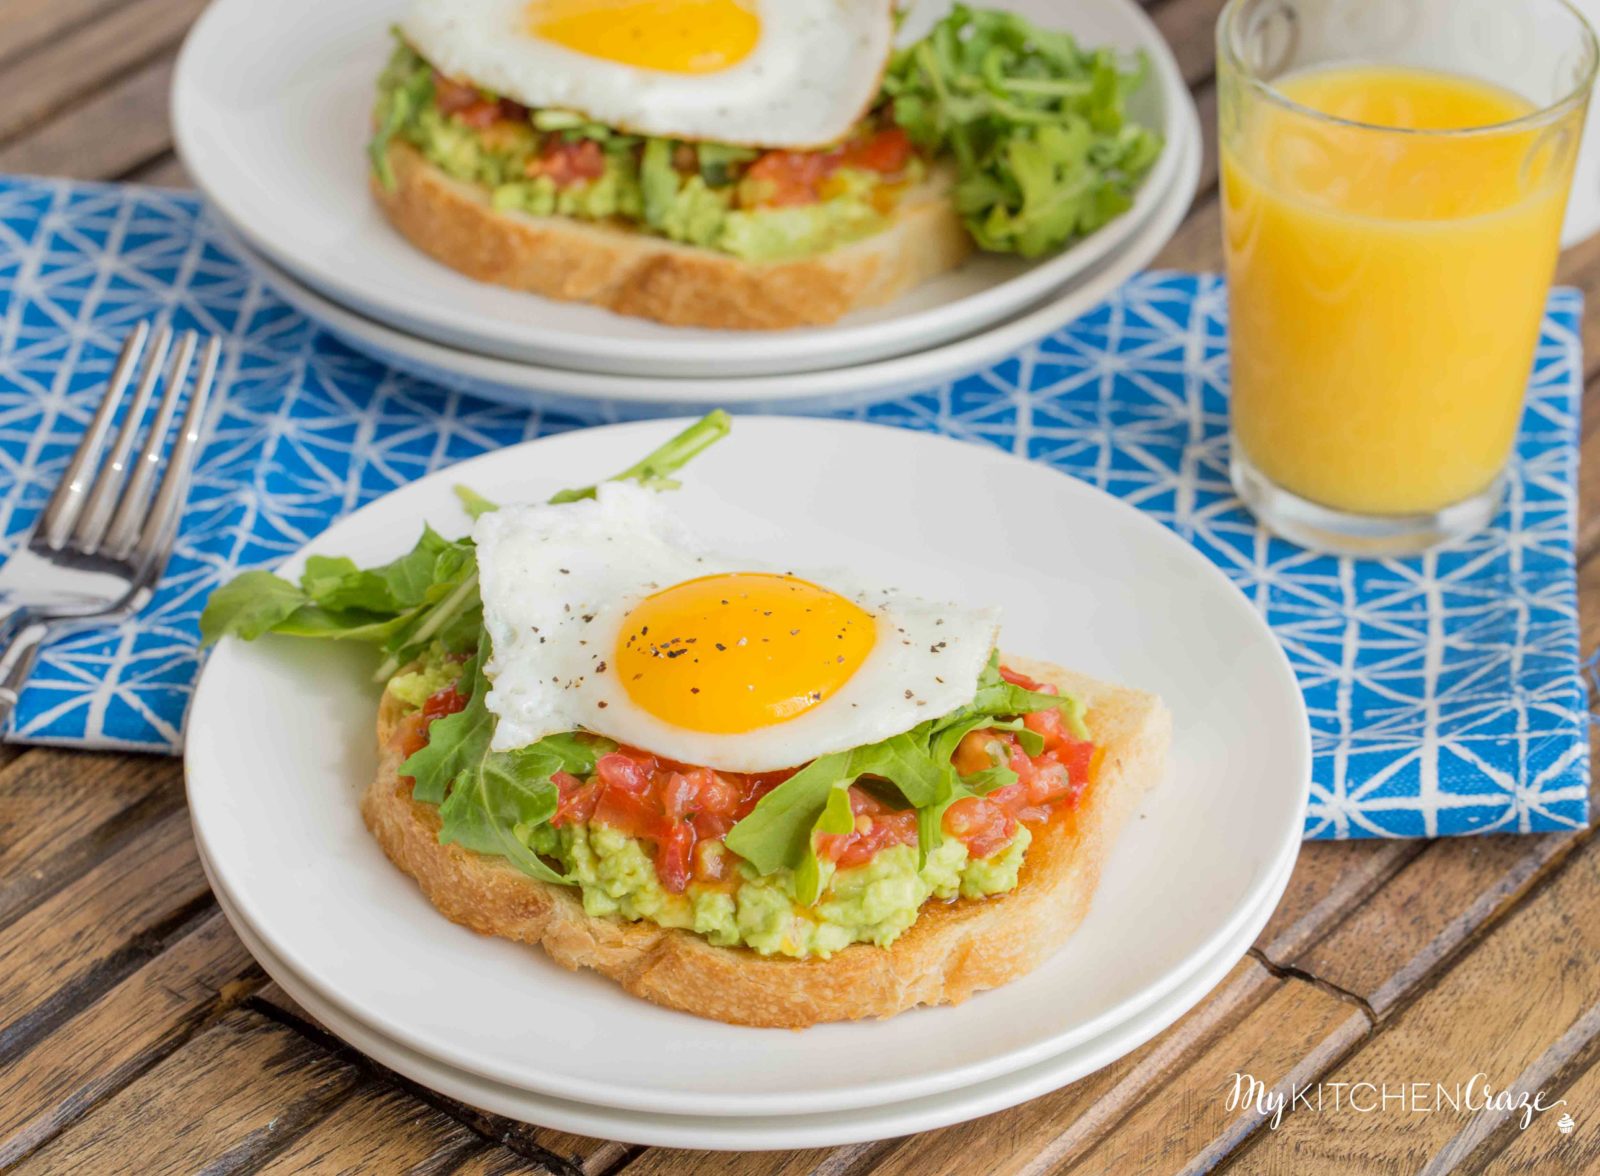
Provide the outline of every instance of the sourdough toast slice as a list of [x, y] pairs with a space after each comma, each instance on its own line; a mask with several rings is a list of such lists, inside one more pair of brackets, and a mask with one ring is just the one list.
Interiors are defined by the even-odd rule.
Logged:
[[1158, 698], [1140, 691], [1109, 685], [1043, 662], [1006, 657], [1006, 665], [1084, 700], [1093, 737], [1105, 750], [1099, 773], [1077, 808], [1036, 829], [1014, 891], [984, 900], [928, 901], [914, 925], [888, 948], [857, 943], [825, 960], [762, 956], [746, 948], [716, 947], [694, 932], [587, 915], [577, 889], [532, 880], [505, 861], [438, 842], [439, 818], [433, 806], [412, 800], [410, 785], [399, 776], [401, 757], [390, 738], [402, 705], [385, 693], [379, 712], [380, 767], [361, 804], [366, 823], [390, 858], [449, 919], [481, 933], [539, 946], [569, 970], [587, 966], [617, 981], [626, 991], [662, 1005], [740, 1025], [800, 1028], [823, 1022], [890, 1016], [915, 1006], [958, 1003], [974, 993], [1006, 983], [1033, 970], [1071, 935], [1087, 912], [1112, 844], [1148, 789], [1161, 779], [1170, 738], [1170, 714]]
[[672, 325], [727, 329], [774, 329], [831, 323], [852, 310], [886, 303], [912, 287], [959, 264], [974, 248], [949, 196], [950, 174], [941, 169], [903, 198], [890, 225], [879, 233], [812, 258], [754, 263], [710, 249], [681, 244], [618, 224], [494, 210], [487, 189], [445, 175], [410, 144], [391, 142], [387, 156], [396, 182], [388, 189], [374, 177], [371, 190], [388, 220], [414, 246], [446, 265], [475, 279], [566, 301], [582, 302]]

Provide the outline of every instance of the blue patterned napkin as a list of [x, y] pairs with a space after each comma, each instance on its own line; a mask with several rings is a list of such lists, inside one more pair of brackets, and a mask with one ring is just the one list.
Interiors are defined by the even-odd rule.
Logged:
[[[1218, 278], [1149, 273], [1087, 316], [999, 365], [924, 392], [840, 414], [938, 432], [1021, 453], [1096, 484], [1152, 513], [1217, 561], [1264, 611], [1295, 664], [1309, 704], [1317, 756], [1307, 837], [1424, 836], [1582, 827], [1588, 820], [1587, 715], [1579, 659], [1574, 560], [1581, 303], [1573, 291], [1555, 291], [1550, 302], [1508, 504], [1492, 529], [1459, 546], [1415, 559], [1357, 563], [1311, 554], [1261, 533], [1230, 491], [1226, 471], [1225, 297]], [[122, 336], [133, 321], [161, 313], [226, 339], [218, 405], [171, 566], [152, 605], [126, 623], [61, 639], [48, 649], [19, 703], [12, 740], [175, 752], [197, 665], [195, 618], [213, 585], [243, 568], [273, 565], [341, 515], [439, 466], [582, 422], [502, 406], [441, 390], [354, 354], [265, 291], [188, 194], [133, 187], [0, 178], [0, 529], [8, 552], [40, 508], [89, 416]]]

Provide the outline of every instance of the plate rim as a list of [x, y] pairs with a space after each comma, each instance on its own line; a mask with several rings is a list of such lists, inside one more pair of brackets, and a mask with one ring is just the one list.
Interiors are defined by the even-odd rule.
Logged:
[[[1197, 189], [1202, 159], [1192, 148], [1184, 160], [1183, 181], [1121, 253], [1110, 257], [1080, 282], [1057, 290], [1042, 303], [975, 334], [914, 353], [836, 368], [785, 375], [713, 378], [653, 377], [571, 370], [498, 359], [412, 336], [365, 316], [304, 285], [254, 248], [219, 209], [210, 209], [225, 233], [238, 237], [245, 264], [256, 268], [261, 281], [297, 312], [348, 347], [374, 360], [462, 393], [531, 408], [545, 408], [593, 417], [619, 413], [683, 411], [719, 404], [740, 412], [790, 412], [852, 407], [891, 395], [891, 389], [933, 387], [982, 368], [1049, 337], [1112, 295], [1152, 260], [1187, 214]], [[296, 292], [285, 296], [273, 281], [274, 275]], [[550, 379], [551, 387], [532, 387], [531, 379]]]
[[938, 306], [871, 323], [807, 328], [807, 334], [727, 332], [731, 339], [614, 339], [597, 329], [585, 336], [591, 343], [575, 344], [567, 332], [542, 332], [550, 337], [538, 346], [513, 341], [519, 333], [540, 332], [538, 325], [485, 325], [468, 312], [420, 301], [409, 312], [401, 305], [406, 299], [377, 283], [363, 283], [312, 256], [299, 257], [243, 223], [221, 177], [225, 153], [202, 150], [203, 101], [197, 78], [203, 69], [205, 41], [235, 7], [250, 7], [246, 0], [215, 0], [188, 31], [178, 56], [170, 89], [175, 148], [197, 186], [245, 235], [252, 246], [321, 294], [404, 333], [513, 362], [539, 358], [550, 366], [606, 372], [620, 359], [636, 373], [671, 366], [679, 378], [696, 378], [735, 368], [749, 375], [829, 368], [830, 357], [848, 350], [864, 363], [934, 346], [1007, 319], [1116, 253], [1155, 211], [1180, 171], [1177, 146], [1199, 140], [1198, 123], [1187, 117], [1194, 103], [1172, 50], [1152, 20], [1134, 0], [1106, 0], [1140, 31], [1140, 48], [1151, 58], [1151, 79], [1159, 88], [1166, 148], [1124, 216], [1066, 250], [992, 286]]
[[[1270, 865], [1229, 915], [1171, 971], [1089, 1020], [1063, 1032], [981, 1060], [915, 1077], [803, 1094], [719, 1095], [729, 1116], [760, 1115], [777, 1106], [823, 1111], [907, 1099], [972, 1084], [986, 1077], [1019, 1069], [1067, 1049], [1163, 998], [1203, 961], [1212, 947], [1238, 929], [1273, 876]], [[1265, 647], [1298, 722], [1294, 750], [1299, 763], [1297, 800], [1268, 862], [1277, 862], [1291, 847], [1298, 853], [1309, 796], [1312, 763], [1309, 725], [1303, 697], [1285, 651], [1246, 595], [1226, 574], [1183, 538], [1136, 507], [1080, 479], [997, 448], [939, 434], [872, 422], [804, 417], [771, 416], [744, 418], [746, 422], [765, 421], [792, 427], [890, 433], [907, 442], [941, 448], [979, 462], [1021, 467], [1061, 478], [1060, 488], [1070, 494], [1100, 499], [1131, 526], [1141, 527], [1234, 599], [1267, 642]], [[677, 1114], [699, 1096], [634, 1087], [621, 1094], [616, 1086], [568, 1076], [513, 1077], [495, 1065], [485, 1066], [451, 1041], [429, 1043], [403, 1023], [382, 1020], [385, 1035], [461, 1069], [516, 1086], [557, 1095], [574, 1092], [587, 1103]], [[337, 527], [358, 525], [361, 514], [389, 498], [430, 482], [436, 485], [456, 480], [475, 463], [491, 462], [567, 435], [562, 433], [525, 442], [460, 462], [396, 489], [339, 520], [282, 562], [291, 564], [313, 550]], [[195, 688], [191, 716], [201, 715], [209, 704], [208, 685], [236, 641], [228, 638], [209, 659]], [[187, 792], [197, 839], [203, 840], [202, 818], [210, 807], [196, 796], [195, 741], [186, 746], [184, 761]], [[680, 419], [631, 422], [597, 427], [603, 433], [668, 432], [686, 422]], [[271, 944], [301, 975], [323, 975], [287, 944], [272, 940]], [[239, 905], [248, 910], [251, 901], [240, 895]]]
[[[269, 977], [346, 1044], [430, 1090], [505, 1117], [591, 1137], [600, 1129], [606, 1138], [646, 1146], [707, 1148], [726, 1151], [845, 1146], [954, 1125], [1042, 1098], [1115, 1063], [1165, 1031], [1213, 993], [1246, 954], [1279, 906], [1297, 865], [1298, 847], [1282, 868], [1277, 883], [1246, 926], [1181, 985], [1156, 1004], [1100, 1035], [1029, 1067], [946, 1092], [939, 1097], [969, 1094], [979, 1087], [989, 1087], [977, 1106], [957, 1104], [918, 1118], [914, 1108], [924, 1097], [860, 1108], [866, 1114], [856, 1127], [831, 1136], [761, 1137], [757, 1132], [783, 1132], [794, 1119], [828, 1119], [829, 1113], [734, 1117], [735, 1127], [714, 1123], [717, 1117], [638, 1112], [557, 1098], [476, 1076], [392, 1040], [293, 972], [245, 921], [220, 886], [202, 844], [198, 857], [226, 920]], [[434, 1084], [432, 1072], [444, 1071], [456, 1083], [450, 1090]], [[575, 1117], [584, 1113], [624, 1124], [622, 1132], [592, 1119]], [[538, 1121], [528, 1117], [527, 1107], [512, 1107], [512, 1099], [537, 1106]], [[899, 1113], [887, 1130], [873, 1125], [875, 1119]], [[486, 1088], [497, 1106], [475, 1101]], [[643, 1133], [635, 1136], [629, 1123], [642, 1118]], [[1086, 1064], [1065, 1055], [1084, 1053], [1093, 1059]], [[735, 1132], [735, 1139], [717, 1139], [718, 1132]], [[261, 960], [264, 953], [277, 967]]]

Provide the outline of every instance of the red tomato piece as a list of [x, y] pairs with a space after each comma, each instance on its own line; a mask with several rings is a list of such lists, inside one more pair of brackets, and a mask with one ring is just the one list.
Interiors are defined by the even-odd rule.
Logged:
[[1045, 751], [1053, 750], [1068, 742], [1071, 738], [1066, 726], [1065, 718], [1059, 709], [1049, 709], [1026, 714], [1023, 718], [1024, 727], [1042, 737]]
[[819, 185], [836, 164], [829, 153], [777, 151], [769, 151], [754, 162], [745, 174], [747, 202], [760, 206], [780, 207], [814, 203], [819, 197]]
[[898, 126], [890, 126], [850, 143], [843, 149], [840, 165], [874, 171], [887, 175], [897, 174], [905, 169], [912, 155], [912, 144], [906, 132]]
[[980, 772], [1010, 759], [1015, 745], [1014, 741], [1008, 734], [989, 728], [981, 728], [968, 733], [961, 741], [951, 761], [959, 774], [966, 776]]
[[967, 797], [953, 803], [946, 811], [943, 823], [946, 833], [964, 842], [970, 855], [975, 858], [986, 857], [1008, 843], [1016, 833], [1017, 820], [996, 797], [1010, 789], [1000, 789], [986, 797]]
[[674, 894], [683, 894], [689, 880], [691, 863], [696, 838], [692, 828], [688, 823], [679, 821], [672, 824], [657, 835], [655, 861], [657, 872], [665, 889]]
[[456, 682], [432, 694], [425, 702], [421, 713], [428, 724], [435, 720], [465, 710], [469, 700], [467, 695], [461, 693], [457, 688]]
[[428, 744], [427, 724], [422, 712], [413, 712], [404, 716], [397, 725], [392, 740], [403, 756], [407, 758]]
[[596, 762], [595, 773], [602, 786], [609, 791], [613, 789], [639, 795], [646, 793], [651, 787], [654, 764], [651, 760], [642, 761], [622, 749], [600, 757]]
[[1002, 665], [999, 669], [999, 674], [1005, 681], [1031, 691], [1050, 694], [1059, 694], [1058, 688], [1052, 684], [1042, 683]]
[[653, 838], [663, 822], [660, 810], [647, 795], [628, 791], [620, 787], [606, 786], [601, 789], [592, 814], [592, 820], [608, 825], [631, 836], [642, 838]]
[[593, 815], [600, 796], [600, 787], [595, 781], [585, 782], [563, 771], [555, 773], [552, 778], [558, 789], [558, 801], [557, 810], [551, 820], [551, 825], [558, 828], [566, 824], [587, 822]]
[[1054, 750], [1055, 758], [1065, 766], [1074, 784], [1080, 789], [1090, 782], [1097, 751], [1096, 745], [1089, 741], [1073, 740], [1069, 738]]
[[559, 188], [597, 179], [604, 175], [606, 168], [605, 154], [599, 143], [592, 139], [581, 139], [570, 142], [554, 137], [546, 143], [539, 156], [527, 165], [527, 174], [531, 176], [548, 175]]

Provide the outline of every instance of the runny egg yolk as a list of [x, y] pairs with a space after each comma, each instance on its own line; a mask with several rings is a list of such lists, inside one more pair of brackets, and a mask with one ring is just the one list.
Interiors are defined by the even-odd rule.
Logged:
[[729, 573], [682, 582], [646, 598], [629, 613], [620, 631], [612, 663], [633, 703], [658, 719], [679, 728], [721, 734], [749, 732], [793, 719], [830, 698], [850, 679], [874, 647], [876, 624], [873, 615], [846, 598], [801, 578], [767, 573]]
[[738, 0], [532, 0], [527, 9], [529, 29], [535, 36], [587, 55], [625, 65], [683, 74], [708, 74], [733, 66], [749, 55], [759, 40], [761, 28], [758, 16]]

